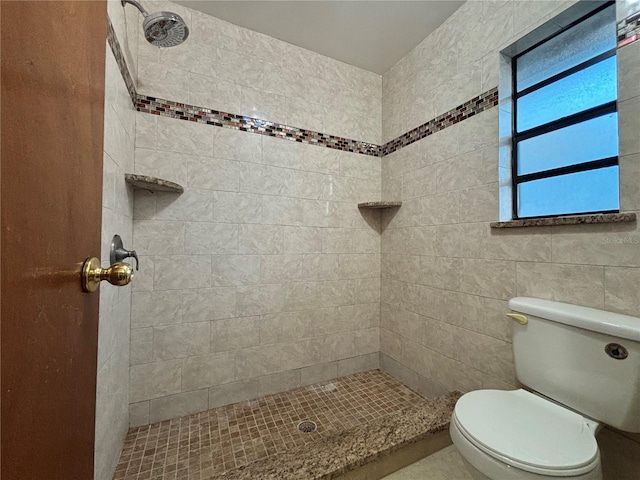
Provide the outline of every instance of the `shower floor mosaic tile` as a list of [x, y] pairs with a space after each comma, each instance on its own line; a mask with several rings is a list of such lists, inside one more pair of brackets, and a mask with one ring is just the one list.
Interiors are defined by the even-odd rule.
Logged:
[[[204, 412], [131, 429], [126, 437], [123, 450], [113, 480], [187, 479], [192, 480], [214, 479], [223, 472], [290, 449], [385, 416], [411, 406], [427, 401], [383, 371], [372, 370], [293, 390], [221, 407]], [[317, 423], [317, 429], [310, 433], [300, 432], [297, 425], [305, 419]]]

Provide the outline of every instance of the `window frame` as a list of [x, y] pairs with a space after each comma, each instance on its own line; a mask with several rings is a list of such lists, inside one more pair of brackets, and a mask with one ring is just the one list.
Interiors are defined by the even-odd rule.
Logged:
[[512, 106], [511, 149], [511, 207], [513, 220], [524, 219], [549, 218], [565, 216], [588, 215], [607, 213], [618, 213], [620, 209], [582, 212], [572, 212], [521, 217], [518, 216], [518, 185], [531, 181], [599, 169], [614, 166], [619, 166], [619, 155], [522, 175], [518, 175], [518, 143], [559, 129], [578, 124], [591, 119], [617, 112], [617, 98], [604, 104], [585, 110], [518, 132], [517, 127], [518, 110], [517, 105], [518, 99], [522, 97], [607, 59], [617, 55], [617, 46], [613, 48], [579, 64], [555, 74], [518, 92], [517, 87], [517, 61], [520, 57], [615, 4], [615, 0], [611, 0], [605, 3], [531, 46], [511, 57]]

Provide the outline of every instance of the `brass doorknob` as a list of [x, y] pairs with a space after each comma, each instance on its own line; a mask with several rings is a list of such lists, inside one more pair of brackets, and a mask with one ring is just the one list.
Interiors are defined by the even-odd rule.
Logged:
[[130, 283], [134, 275], [133, 267], [129, 264], [124, 262], [117, 262], [106, 268], [101, 268], [100, 261], [94, 257], [92, 258], [87, 258], [83, 264], [81, 277], [82, 281], [82, 287], [85, 292], [95, 292], [101, 281], [106, 280], [111, 284], [117, 286], [123, 286]]

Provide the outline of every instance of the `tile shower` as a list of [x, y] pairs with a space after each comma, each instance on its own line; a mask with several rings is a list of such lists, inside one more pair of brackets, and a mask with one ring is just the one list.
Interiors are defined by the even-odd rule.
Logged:
[[[382, 77], [168, 2], [157, 2], [156, 10], [178, 11], [192, 28], [192, 37], [182, 46], [159, 51], [140, 38], [136, 21], [124, 16], [118, 2], [109, 2], [113, 52], [107, 50], [108, 64], [130, 74], [107, 82], [107, 99], [118, 114], [105, 123], [105, 150], [114, 163], [105, 162], [105, 212], [103, 244], [115, 226], [126, 233], [141, 257], [141, 269], [132, 287], [130, 320], [126, 296], [102, 289], [100, 349], [106, 359], [99, 374], [98, 400], [112, 407], [97, 420], [96, 478], [109, 478], [118, 458], [124, 425], [142, 426], [379, 367], [426, 397], [479, 388], [510, 388], [514, 385], [508, 325], [502, 317], [509, 297], [524, 294], [637, 314], [640, 253], [630, 245], [611, 243], [603, 249], [603, 238], [638, 236], [636, 224], [530, 228], [505, 232], [489, 229], [498, 212], [498, 51], [574, 2], [471, 2], [466, 4]], [[640, 41], [619, 48], [622, 210], [640, 211], [639, 181], [640, 140], [638, 136]], [[132, 169], [136, 173], [157, 176], [185, 186], [183, 195], [126, 190], [121, 174]], [[402, 208], [381, 214], [356, 208], [358, 201], [403, 200]], [[618, 2], [619, 21], [639, 10], [632, 2]], [[118, 331], [102, 332], [108, 314]], [[138, 113], [124, 107], [133, 93]], [[129, 415], [121, 407], [128, 395]]]

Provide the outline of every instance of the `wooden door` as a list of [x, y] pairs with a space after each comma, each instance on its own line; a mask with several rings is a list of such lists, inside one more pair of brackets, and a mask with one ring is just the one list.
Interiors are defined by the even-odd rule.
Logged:
[[1, 5], [1, 161], [0, 184], [1, 235], [0, 402], [1, 440], [0, 473], [2, 480], [93, 479], [93, 460], [99, 295], [81, 292], [79, 269], [86, 256], [100, 256], [106, 1], [2, 1]]

